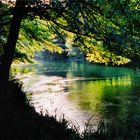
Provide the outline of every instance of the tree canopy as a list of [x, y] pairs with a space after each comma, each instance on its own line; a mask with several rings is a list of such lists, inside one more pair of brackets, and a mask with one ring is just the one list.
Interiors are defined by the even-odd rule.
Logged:
[[[130, 62], [134, 62], [140, 60], [140, 25], [140, 11], [139, 0], [119, 0], [113, 1], [105, 0], [107, 1], [99, 0], [83, 0], [79, 1], [75, 0], [21, 0], [11, 1], [7, 1], [3, 0], [0, 4], [0, 28], [1, 32], [0, 39], [0, 46], [4, 46], [0, 50], [3, 57], [7, 49], [7, 53], [7, 54], [11, 52], [8, 48], [11, 46], [7, 43], [10, 37], [9, 36], [13, 33], [8, 29], [17, 30], [17, 35], [19, 34], [18, 41], [16, 36], [14, 41], [17, 45], [16, 50], [13, 46], [13, 52], [10, 59], [13, 60], [13, 54], [17, 57], [21, 59], [23, 55], [28, 60], [34, 52], [39, 50], [43, 48], [47, 48], [51, 51], [55, 52], [57, 51], [60, 53], [62, 50], [59, 45], [55, 43], [53, 34], [56, 34], [63, 38], [63, 40], [72, 40], [72, 46], [78, 47], [84, 52], [87, 57], [87, 60], [91, 61], [98, 63], [122, 65]], [[9, 27], [9, 23], [14, 23], [18, 27], [10, 26]], [[25, 52], [30, 49], [28, 54]], [[20, 29], [18, 34], [18, 28]], [[7, 61], [5, 57], [5, 62]], [[11, 62], [8, 64], [11, 65]], [[61, 34], [65, 34], [64, 36]], [[3, 59], [1, 56], [1, 60]]]

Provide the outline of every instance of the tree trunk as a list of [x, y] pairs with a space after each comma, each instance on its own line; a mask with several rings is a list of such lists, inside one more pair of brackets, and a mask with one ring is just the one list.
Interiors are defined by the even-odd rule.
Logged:
[[1, 56], [0, 69], [0, 86], [7, 84], [9, 80], [9, 75], [10, 69], [14, 56], [16, 45], [16, 44], [18, 37], [21, 23], [24, 15], [24, 11], [21, 9], [24, 9], [24, 5], [25, 6], [23, 2], [20, 2], [23, 0], [17, 0], [16, 3], [14, 10], [13, 16], [10, 27], [9, 32], [8, 39], [7, 37], [7, 42], [4, 48], [4, 53], [2, 57]]

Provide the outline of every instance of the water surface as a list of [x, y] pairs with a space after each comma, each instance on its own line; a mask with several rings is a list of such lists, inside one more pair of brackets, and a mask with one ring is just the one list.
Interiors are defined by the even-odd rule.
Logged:
[[[85, 64], [74, 62], [45, 62], [41, 64], [31, 65], [21, 65], [14, 67], [14, 71], [17, 73], [15, 78], [19, 78], [24, 84], [24, 90], [28, 93], [33, 93], [31, 97], [31, 104], [35, 107], [38, 112], [42, 111], [44, 114], [47, 113], [50, 115], [55, 115], [57, 119], [64, 117], [72, 124], [76, 125], [82, 132], [85, 128], [85, 122], [90, 124], [96, 129], [98, 124], [102, 118], [111, 121], [112, 119], [125, 121], [129, 118], [135, 119], [135, 118], [140, 116], [140, 73], [139, 69], [135, 69], [135, 70], [128, 68], [108, 66], [102, 66], [94, 64], [84, 63]], [[88, 121], [92, 116], [92, 119], [88, 123]]]

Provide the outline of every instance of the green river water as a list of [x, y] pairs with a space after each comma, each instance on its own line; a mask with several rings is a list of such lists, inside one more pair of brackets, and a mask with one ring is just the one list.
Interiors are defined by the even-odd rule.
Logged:
[[16, 74], [16, 78], [20, 79], [23, 83], [24, 90], [28, 93], [32, 93], [31, 97], [31, 105], [33, 105], [38, 112], [42, 111], [51, 115], [55, 115], [58, 119], [64, 116], [70, 123], [76, 125], [82, 132], [85, 128], [85, 125], [87, 122], [93, 126], [95, 130], [96, 129], [101, 119], [105, 119], [107, 121], [117, 120], [123, 122], [130, 120], [134, 123], [138, 124], [140, 121], [140, 70], [138, 69], [133, 70], [129, 68], [108, 66], [103, 66], [95, 64], [84, 63], [72, 62], [59, 62], [44, 62], [40, 64], [32, 65], [25, 65], [13, 66], [13, 70]]

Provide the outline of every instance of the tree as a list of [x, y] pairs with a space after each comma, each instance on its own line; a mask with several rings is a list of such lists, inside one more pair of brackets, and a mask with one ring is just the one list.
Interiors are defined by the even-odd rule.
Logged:
[[15, 52], [15, 48], [19, 32], [21, 22], [23, 18], [25, 11], [25, 6], [26, 2], [21, 0], [17, 0], [16, 3], [15, 7], [13, 11], [13, 16], [10, 27], [9, 34], [7, 40], [7, 42], [4, 48], [4, 53], [1, 57], [0, 70], [0, 84], [2, 85], [8, 82], [9, 78], [9, 72], [10, 68], [13, 58]]
[[[32, 20], [38, 17], [47, 21], [54, 24], [58, 29], [60, 28], [69, 32], [71, 32], [81, 37], [85, 36], [89, 38], [88, 40], [91, 40], [91, 44], [94, 44], [96, 40], [96, 42], [101, 42], [103, 47], [112, 52], [118, 55], [123, 52], [124, 52], [130, 48], [134, 48], [134, 50], [139, 49], [139, 30], [138, 32], [139, 26], [139, 19], [138, 0], [122, 1], [118, 0], [113, 2], [108, 1], [101, 1], [81, 0], [80, 2], [76, 0], [20, 0], [16, 0], [15, 8], [14, 6], [13, 11], [13, 17], [11, 23], [8, 37], [7, 42], [4, 47], [4, 52], [1, 58], [0, 69], [0, 83], [7, 83], [9, 78], [9, 72], [10, 68], [14, 55], [20, 27], [23, 18], [26, 17], [30, 18]], [[88, 50], [90, 48], [88, 44], [83, 46]], [[126, 53], [123, 53], [124, 58]]]

